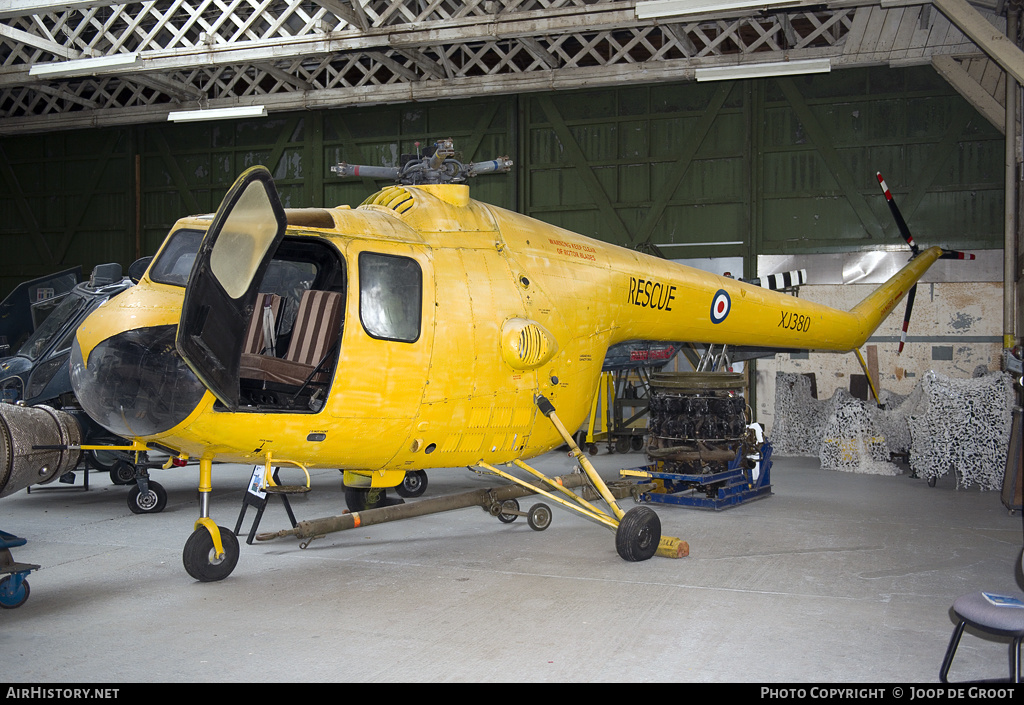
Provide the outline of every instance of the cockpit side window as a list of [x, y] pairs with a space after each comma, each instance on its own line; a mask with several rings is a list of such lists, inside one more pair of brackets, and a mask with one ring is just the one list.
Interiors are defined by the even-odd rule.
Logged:
[[72, 294], [67, 296], [26, 341], [19, 351], [19, 354], [33, 360], [37, 360], [50, 349], [52, 344], [63, 331], [64, 340], [58, 349], [63, 350], [70, 347], [70, 340], [78, 326], [73, 326], [67, 331], [68, 323], [79, 317], [88, 305], [89, 301], [78, 295]]
[[191, 229], [181, 229], [172, 233], [150, 270], [150, 279], [155, 282], [184, 287], [187, 282], [205, 232], [201, 230]]
[[368, 252], [359, 254], [360, 318], [364, 329], [372, 338], [403, 342], [415, 342], [420, 337], [422, 308], [422, 271], [419, 264], [412, 258]]

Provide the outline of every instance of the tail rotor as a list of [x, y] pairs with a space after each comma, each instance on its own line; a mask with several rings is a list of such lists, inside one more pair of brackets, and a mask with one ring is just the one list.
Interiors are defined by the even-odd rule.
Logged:
[[[912, 257], [918, 255], [920, 251], [889, 189], [880, 172], [876, 172], [876, 176], [887, 203], [901, 235], [911, 249]], [[915, 298], [917, 286], [916, 282], [907, 293], [907, 303], [898, 350], [898, 354], [902, 353], [905, 345], [909, 323]], [[953, 250], [944, 250], [941, 259], [951, 259], [974, 260], [976, 255]]]
[[911, 249], [914, 256], [918, 254], [919, 250], [902, 215], [895, 202], [889, 189], [880, 172], [876, 172], [878, 181], [900, 233]]

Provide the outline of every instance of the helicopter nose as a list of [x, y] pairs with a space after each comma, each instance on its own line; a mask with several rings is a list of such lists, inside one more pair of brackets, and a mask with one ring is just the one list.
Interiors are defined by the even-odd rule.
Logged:
[[204, 386], [175, 350], [176, 325], [163, 325], [125, 331], [103, 340], [90, 351], [88, 360], [84, 360], [78, 340], [74, 342], [69, 365], [72, 387], [79, 402], [92, 419], [113, 433], [126, 438], [153, 436], [166, 432], [183, 421], [198, 405], [206, 390]]

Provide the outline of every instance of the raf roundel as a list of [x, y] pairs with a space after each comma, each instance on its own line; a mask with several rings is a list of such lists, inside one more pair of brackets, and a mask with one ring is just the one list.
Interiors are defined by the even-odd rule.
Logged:
[[728, 293], [720, 288], [713, 297], [710, 312], [711, 321], [715, 324], [720, 323], [725, 320], [728, 315], [731, 308], [731, 300]]

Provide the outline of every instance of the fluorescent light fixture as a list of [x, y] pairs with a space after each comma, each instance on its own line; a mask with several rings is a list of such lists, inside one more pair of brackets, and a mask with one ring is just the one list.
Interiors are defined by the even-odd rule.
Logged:
[[176, 122], [186, 122], [212, 120], [259, 117], [267, 117], [266, 107], [261, 105], [224, 108], [169, 112], [167, 121]]
[[696, 68], [695, 77], [698, 82], [722, 80], [733, 80], [798, 74], [827, 73], [831, 70], [830, 59], [820, 59], [802, 60], [766, 63], [755, 63], [703, 68]]
[[95, 75], [109, 69], [133, 66], [139, 61], [139, 53], [123, 53], [106, 56], [32, 65], [29, 72], [30, 76], [67, 77]]
[[728, 12], [740, 10], [756, 10], [792, 6], [801, 4], [802, 0], [651, 0], [644, 2], [637, 2], [635, 8], [637, 19], [651, 19], [683, 15], [708, 14], [719, 12]]
[[674, 247], [696, 247], [713, 246], [736, 245], [742, 245], [747, 243], [744, 241], [721, 241], [719, 242], [705, 242], [683, 243], [656, 243], [655, 246], [659, 248]]

